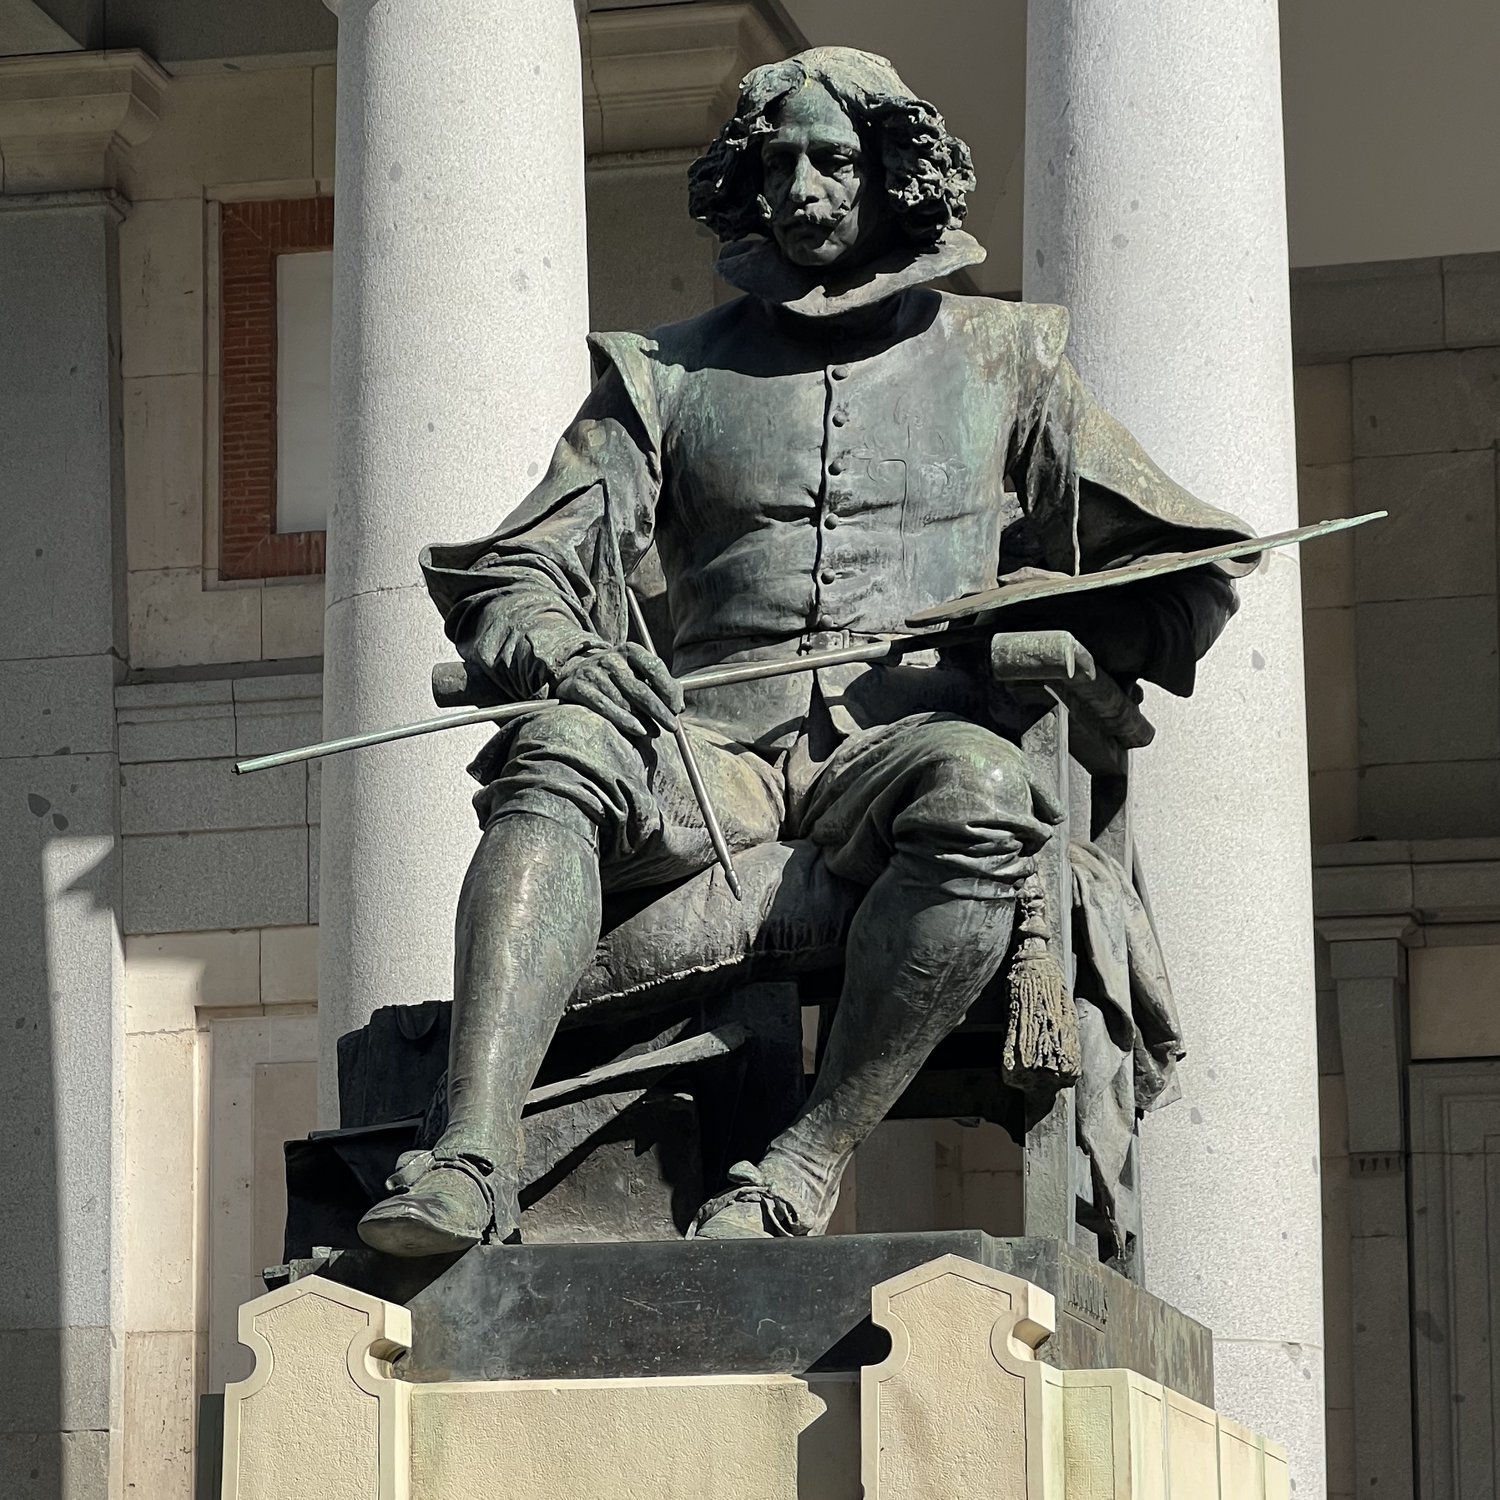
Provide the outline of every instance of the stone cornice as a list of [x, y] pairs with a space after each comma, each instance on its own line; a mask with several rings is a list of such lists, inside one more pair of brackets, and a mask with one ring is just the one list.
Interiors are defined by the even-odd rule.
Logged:
[[803, 43], [776, 8], [743, 0], [720, 0], [716, 3], [672, 4], [592, 12], [581, 21], [586, 149], [591, 154], [705, 147], [732, 109], [742, 76], [756, 65], [783, 58]]
[[25, 212], [43, 208], [53, 212], [70, 209], [90, 211], [104, 210], [113, 215], [117, 221], [123, 221], [128, 215], [130, 204], [122, 195], [111, 189], [82, 189], [57, 192], [27, 193], [0, 193], [0, 214], [11, 212]]
[[1313, 868], [1314, 909], [1320, 932], [1336, 940], [1353, 935], [1331, 924], [1382, 919], [1398, 925], [1410, 919], [1417, 924], [1416, 936], [1405, 939], [1408, 946], [1422, 946], [1427, 928], [1436, 925], [1491, 923], [1500, 922], [1500, 839], [1476, 838], [1421, 841], [1376, 841], [1322, 846], [1314, 851]]
[[57, 193], [116, 189], [119, 157], [146, 139], [156, 124], [169, 77], [143, 52], [131, 50], [56, 54], [0, 59], [0, 193], [7, 195]]

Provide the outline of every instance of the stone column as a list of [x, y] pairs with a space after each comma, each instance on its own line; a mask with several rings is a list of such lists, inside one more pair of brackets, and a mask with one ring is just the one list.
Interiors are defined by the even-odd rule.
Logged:
[[0, 532], [0, 841], [0, 944], [6, 971], [0, 989], [0, 1140], [8, 1166], [0, 1222], [0, 1492], [101, 1500], [117, 1492], [120, 1413], [128, 1377], [121, 1289], [124, 1007], [114, 690], [126, 657], [118, 350], [117, 226], [128, 206], [112, 191], [118, 157], [153, 126], [166, 77], [139, 52], [0, 59], [0, 411]]
[[[329, 736], [432, 715], [429, 668], [452, 653], [416, 569], [421, 544], [478, 535], [493, 527], [532, 485], [588, 386], [580, 48], [573, 0], [423, 0], [329, 0], [339, 15], [333, 385], [337, 493], [328, 538], [324, 729]], [[454, 902], [476, 835], [464, 766], [484, 734], [450, 733], [331, 760], [323, 765], [320, 879], [321, 1115], [335, 1122], [335, 1041], [381, 1006], [450, 996]]]
[[[1186, 1100], [1147, 1119], [1143, 1141], [1145, 1272], [1150, 1288], [1215, 1330], [1217, 1403], [1230, 1415], [1286, 1443], [1301, 1500], [1324, 1494], [1318, 1105], [1298, 564], [1285, 552], [1241, 586], [1243, 609], [1206, 663], [1190, 704], [1153, 691], [1146, 709], [1161, 730], [1156, 745], [1134, 758], [1135, 834], [1187, 1029]], [[1028, 27], [1025, 295], [1073, 310], [1073, 357], [1091, 386], [1178, 481], [1266, 532], [1297, 524], [1277, 14], [1269, 0], [1131, 0], [1031, 0]]]

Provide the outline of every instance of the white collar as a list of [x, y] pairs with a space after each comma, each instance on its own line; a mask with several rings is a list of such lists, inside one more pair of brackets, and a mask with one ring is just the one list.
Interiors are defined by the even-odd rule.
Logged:
[[969, 233], [960, 230], [947, 232], [930, 248], [904, 243], [844, 275], [826, 277], [818, 269], [798, 267], [785, 259], [774, 241], [756, 237], [725, 244], [716, 262], [717, 274], [739, 290], [806, 317], [831, 317], [874, 305], [898, 293], [984, 261], [987, 252]]

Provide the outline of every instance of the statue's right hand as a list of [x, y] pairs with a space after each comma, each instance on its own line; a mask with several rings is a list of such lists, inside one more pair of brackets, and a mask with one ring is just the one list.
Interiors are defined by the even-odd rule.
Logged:
[[569, 661], [558, 672], [555, 687], [556, 697], [563, 702], [574, 703], [593, 710], [629, 737], [643, 737], [654, 733], [657, 724], [671, 729], [683, 706], [682, 688], [659, 657], [632, 641], [623, 647]]

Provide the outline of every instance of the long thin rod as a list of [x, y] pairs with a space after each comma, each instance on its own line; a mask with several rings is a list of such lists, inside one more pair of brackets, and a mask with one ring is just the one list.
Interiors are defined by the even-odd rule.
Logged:
[[1189, 551], [1151, 555], [1128, 564], [1084, 574], [1064, 575], [1001, 584], [908, 616], [907, 626], [944, 624], [1007, 607], [1075, 593], [1090, 592], [1125, 585], [1217, 562], [1241, 562], [1281, 547], [1296, 545], [1384, 518], [1388, 512], [1378, 511], [1351, 518], [1338, 518], [1295, 529]]
[[[395, 727], [377, 730], [242, 760], [234, 765], [235, 774], [245, 774], [465, 726], [505, 722], [559, 706], [556, 699], [537, 699], [463, 710]], [[806, 672], [826, 666], [882, 660], [900, 653], [907, 643], [901, 637], [806, 655], [702, 669], [679, 678], [685, 692]]]
[[[969, 616], [1040, 599], [1090, 591], [1180, 571], [1209, 562], [1252, 557], [1277, 547], [1295, 544], [1383, 518], [1387, 512], [1379, 511], [1352, 518], [1343, 518], [1269, 536], [1143, 560], [1123, 567], [1077, 576], [1015, 584], [961, 599], [911, 617], [908, 624], [952, 623]], [[544, 699], [472, 709], [239, 761], [233, 770], [243, 774], [469, 725], [502, 722], [556, 706], [556, 700]], [[943, 645], [941, 637], [930, 631], [795, 657], [703, 669], [680, 678], [684, 691], [788, 675], [846, 663], [877, 661], [897, 657], [908, 647]]]
[[[673, 715], [668, 726], [676, 743], [711, 842], [730, 889], [737, 901], [743, 899], [742, 889], [733, 865], [731, 855], [688, 735], [678, 716]], [[632, 625], [644, 647], [655, 655], [654, 642], [634, 591], [626, 586], [624, 593]]]

